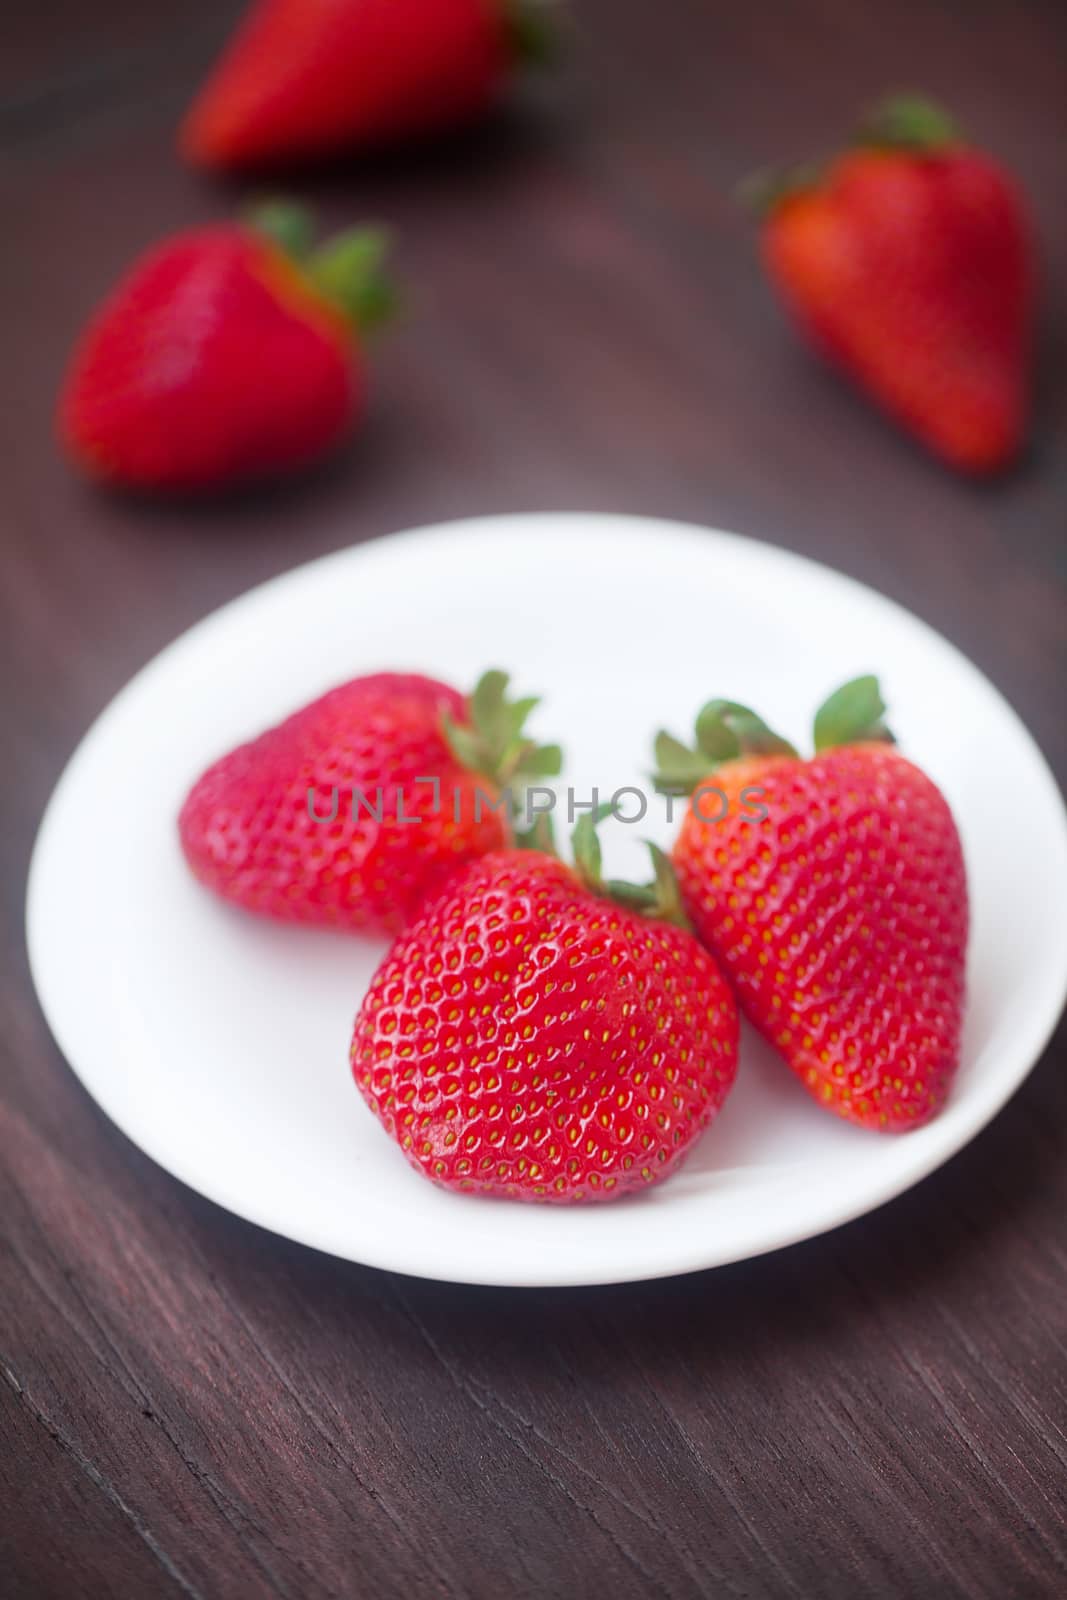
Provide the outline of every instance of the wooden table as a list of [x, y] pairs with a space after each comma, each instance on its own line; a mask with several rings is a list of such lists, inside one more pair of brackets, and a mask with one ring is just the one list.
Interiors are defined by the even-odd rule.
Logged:
[[[999, 1120], [948, 1167], [882, 1212], [786, 1253], [678, 1281], [580, 1292], [482, 1291], [403, 1279], [326, 1259], [237, 1221], [157, 1169], [98, 1112], [56, 1052], [31, 993], [21, 933], [25, 866], [40, 809], [79, 735], [126, 679], [168, 639], [251, 584], [326, 550], [454, 514], [541, 508], [618, 508], [723, 524], [817, 556], [898, 598], [963, 647], [1015, 701], [1064, 777], [1067, 245], [1063, 189], [1065, 12], [1053, 2], [724, 4], [701, 0], [575, 0], [572, 50], [559, 75], [485, 132], [437, 153], [334, 171], [306, 185], [332, 223], [362, 214], [394, 222], [410, 314], [380, 348], [373, 419], [353, 450], [326, 472], [286, 490], [190, 511], [94, 496], [61, 469], [50, 438], [50, 408], [66, 351], [84, 315], [136, 250], [171, 227], [228, 211], [236, 196], [186, 174], [171, 157], [172, 125], [235, 7], [210, 0], [42, 0], [5, 13], [0, 64], [2, 586], [3, 892], [0, 1342], [3, 1422], [1, 1590], [16, 1597], [482, 1597], [1047, 1596], [1064, 1592], [1064, 1371], [1067, 1082], [1064, 1032]], [[886, 85], [936, 92], [1027, 181], [1043, 240], [1047, 282], [1033, 458], [1009, 482], [978, 488], [950, 478], [896, 436], [796, 349], [772, 309], [730, 186], [754, 165], [819, 149]], [[1011, 784], [990, 749], [990, 782]]]

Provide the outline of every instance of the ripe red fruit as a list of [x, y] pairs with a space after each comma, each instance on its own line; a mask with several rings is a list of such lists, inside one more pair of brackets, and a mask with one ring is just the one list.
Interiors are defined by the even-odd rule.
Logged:
[[578, 825], [577, 872], [541, 850], [500, 851], [474, 862], [431, 899], [397, 942], [376, 975], [357, 1019], [351, 1047], [352, 1072], [365, 1099], [415, 1167], [443, 1187], [543, 1203], [617, 1199], [669, 1176], [722, 1105], [736, 1074], [738, 1025], [734, 1001], [713, 960], [686, 929], [665, 921], [674, 879], [664, 858], [657, 863], [658, 890], [629, 891], [638, 909], [614, 902], [600, 879], [593, 827]]
[[[919, 1126], [942, 1107], [958, 1065], [965, 983], [968, 901], [962, 848], [949, 807], [931, 780], [893, 748], [881, 717], [884, 710], [875, 678], [862, 678], [832, 696], [816, 719], [816, 756], [804, 761], [746, 707], [713, 700], [698, 717], [695, 752], [662, 733], [656, 742], [661, 785], [676, 792], [694, 792], [672, 853], [686, 908], [698, 935], [720, 962], [746, 1015], [778, 1050], [816, 1100], [841, 1116], [867, 1127], [899, 1132]], [[703, 804], [699, 787], [705, 780], [727, 797]]]
[[[364, 410], [365, 386], [359, 332], [382, 319], [390, 296], [381, 270], [385, 238], [377, 230], [353, 230], [311, 255], [306, 218], [294, 209], [272, 205], [253, 222], [204, 226], [170, 237], [137, 261], [93, 318], [74, 353], [59, 401], [58, 432], [70, 459], [93, 478], [142, 490], [187, 492], [213, 489], [306, 466], [331, 451], [355, 424]], [[292, 246], [284, 250], [267, 229]]]
[[201, 883], [249, 911], [283, 921], [325, 925], [360, 932], [391, 935], [403, 927], [427, 892], [474, 857], [512, 843], [513, 830], [505, 808], [495, 810], [503, 786], [559, 771], [559, 747], [538, 747], [522, 735], [522, 724], [536, 700], [506, 701], [507, 676], [494, 671], [485, 675], [469, 700], [447, 685], [416, 675], [383, 673], [345, 683], [213, 764], [194, 785], [181, 810], [178, 828], [185, 857]]
[[344, 149], [378, 144], [446, 129], [477, 117], [488, 108], [519, 59], [537, 46], [539, 31], [511, 0], [256, 0], [187, 115], [180, 134], [181, 151], [193, 163], [209, 168], [236, 169], [325, 157]]
[[765, 265], [789, 312], [811, 342], [881, 407], [951, 466], [968, 473], [987, 473], [1011, 465], [1021, 450], [1028, 425], [1034, 274], [1032, 234], [1019, 187], [991, 158], [963, 142], [947, 118], [926, 102], [910, 99], [889, 102], [863, 132], [859, 145], [819, 172], [803, 171], [772, 188], [761, 241]]

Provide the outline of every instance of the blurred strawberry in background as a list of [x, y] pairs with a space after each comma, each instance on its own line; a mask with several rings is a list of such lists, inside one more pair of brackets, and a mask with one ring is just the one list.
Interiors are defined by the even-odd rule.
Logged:
[[821, 169], [802, 169], [752, 187], [766, 209], [761, 248], [766, 268], [789, 312], [808, 339], [895, 419], [952, 467], [976, 475], [1008, 467], [1020, 454], [1028, 425], [1034, 266], [1030, 227], [1018, 185], [991, 158], [965, 143], [943, 111], [917, 96], [888, 100], [863, 129], [853, 148]]
[[361, 334], [387, 318], [394, 298], [383, 268], [386, 237], [378, 229], [353, 229], [313, 250], [310, 218], [298, 207], [277, 203], [260, 208], [247, 222], [209, 225], [175, 234], [139, 258], [95, 316], [76, 348], [59, 401], [59, 435], [71, 460], [93, 478], [143, 490], [209, 490], [306, 466], [326, 454], [350, 431], [365, 407], [365, 382]]
[[543, 54], [546, 33], [535, 0], [256, 0], [185, 118], [179, 139], [183, 153], [194, 165], [232, 171], [326, 157], [342, 150], [385, 143], [461, 125], [485, 112], [520, 61]]

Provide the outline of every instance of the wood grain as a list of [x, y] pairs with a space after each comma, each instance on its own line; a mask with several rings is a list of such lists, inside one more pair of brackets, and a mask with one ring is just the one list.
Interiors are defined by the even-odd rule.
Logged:
[[[236, 1221], [156, 1169], [98, 1113], [57, 1054], [32, 998], [21, 933], [25, 867], [39, 810], [80, 733], [127, 677], [177, 632], [253, 583], [315, 554], [448, 515], [554, 507], [648, 511], [730, 526], [821, 558], [899, 598], [958, 643], [1004, 688], [1067, 776], [1062, 690], [1067, 673], [1067, 239], [1062, 198], [1067, 17], [1057, 4], [798, 1], [743, 7], [696, 1], [576, 0], [565, 67], [483, 131], [431, 153], [322, 172], [305, 185], [331, 221], [378, 215], [395, 224], [410, 312], [378, 354], [375, 411], [366, 432], [335, 466], [281, 493], [176, 510], [90, 494], [57, 463], [49, 425], [59, 371], [85, 313], [137, 249], [168, 228], [231, 208], [237, 195], [186, 175], [171, 158], [172, 125], [234, 9], [205, 1], [45, 0], [5, 16], [0, 78], [0, 191], [8, 224], [0, 265], [6, 397], [0, 412], [2, 788], [0, 1254], [0, 1590], [17, 1597], [483, 1597], [1031, 1597], [1064, 1593], [1067, 1043], [1064, 1031], [999, 1120], [950, 1165], [884, 1211], [787, 1253], [672, 1282], [582, 1292], [504, 1293], [405, 1280], [325, 1259]], [[1031, 459], [1007, 482], [982, 489], [946, 477], [812, 364], [785, 334], [753, 264], [751, 232], [729, 192], [749, 168], [824, 147], [872, 95], [897, 84], [926, 86], [1021, 174], [1030, 192], [1046, 263], [1038, 417]]]

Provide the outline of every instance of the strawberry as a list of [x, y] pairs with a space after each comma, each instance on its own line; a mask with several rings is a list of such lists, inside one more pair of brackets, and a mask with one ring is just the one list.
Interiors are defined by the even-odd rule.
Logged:
[[201, 167], [232, 170], [325, 157], [344, 149], [380, 144], [446, 129], [477, 117], [487, 109], [522, 56], [540, 54], [545, 39], [536, 12], [524, 8], [523, 0], [256, 0], [187, 114], [179, 138], [185, 158]]
[[373, 980], [357, 1018], [350, 1053], [354, 1077], [367, 1102], [416, 1168], [445, 1188], [528, 1201], [606, 1201], [640, 1190], [670, 1175], [722, 1105], [736, 1074], [738, 1022], [732, 995], [712, 959], [684, 926], [670, 864], [657, 851], [656, 884], [645, 888], [603, 883], [593, 819], [585, 816], [575, 831], [575, 870], [541, 849], [496, 851], [471, 864], [430, 900], [397, 941]]
[[686, 910], [698, 935], [721, 963], [743, 1009], [821, 1105], [864, 1127], [901, 1132], [929, 1120], [943, 1104], [958, 1064], [968, 923], [967, 885], [960, 841], [948, 804], [929, 778], [897, 752], [886, 729], [877, 679], [859, 678], [831, 697], [815, 719], [815, 758], [804, 760], [745, 706], [714, 700], [699, 715], [695, 751], [661, 732], [657, 740], [658, 782], [667, 790], [693, 792], [672, 853]]
[[146, 491], [201, 491], [306, 466], [332, 450], [364, 411], [364, 385], [359, 333], [385, 316], [391, 298], [381, 269], [385, 238], [378, 230], [352, 230], [312, 254], [306, 216], [294, 208], [278, 204], [263, 208], [250, 223], [211, 225], [173, 235], [139, 259], [96, 314], [74, 353], [59, 402], [58, 431], [70, 458], [93, 478]]
[[864, 130], [859, 145], [820, 171], [804, 171], [772, 187], [761, 238], [766, 270], [800, 329], [829, 360], [934, 453], [962, 472], [981, 474], [1005, 468], [1019, 456], [1028, 424], [1034, 268], [1030, 227], [1018, 185], [989, 156], [963, 142], [947, 116], [925, 101], [909, 98], [887, 102]]
[[509, 845], [513, 836], [502, 787], [560, 770], [559, 747], [537, 747], [522, 735], [522, 725], [536, 700], [506, 701], [507, 675], [493, 671], [483, 676], [469, 701], [451, 687], [421, 676], [387, 673], [356, 679], [331, 691], [212, 765], [191, 789], [179, 816], [182, 849], [195, 875], [217, 894], [253, 912], [282, 921], [327, 925], [359, 932], [392, 935], [404, 925], [429, 889], [476, 856]]

